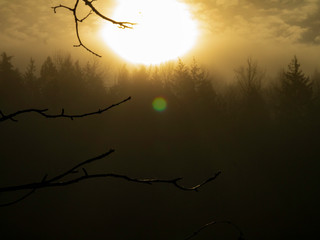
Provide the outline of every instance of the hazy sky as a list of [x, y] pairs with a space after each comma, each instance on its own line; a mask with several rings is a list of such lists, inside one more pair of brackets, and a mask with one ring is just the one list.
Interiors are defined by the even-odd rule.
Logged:
[[[320, 0], [185, 0], [191, 5], [192, 13], [197, 20], [202, 33], [199, 37], [197, 46], [190, 52], [189, 57], [194, 56], [202, 63], [219, 73], [232, 75], [233, 70], [240, 65], [245, 64], [246, 58], [251, 57], [257, 60], [261, 67], [271, 73], [287, 66], [294, 54], [296, 54], [306, 72], [312, 73], [316, 67], [320, 70]], [[77, 43], [75, 36], [72, 14], [61, 8], [55, 15], [50, 7], [61, 3], [72, 6], [74, 1], [68, 0], [53, 0], [47, 1], [31, 0], [27, 1], [17, 0], [0, 0], [0, 51], [5, 51], [10, 55], [14, 55], [16, 64], [20, 65], [31, 57], [35, 58], [38, 63], [42, 61], [45, 56], [52, 55], [59, 51], [69, 52], [76, 58], [83, 58], [91, 60], [93, 56], [81, 49], [73, 48], [72, 45]], [[99, 35], [99, 29], [102, 22], [92, 16], [81, 28], [83, 39], [91, 48], [103, 55], [103, 61], [110, 62], [110, 52]], [[111, 15], [113, 1], [100, 0], [95, 3], [108, 15]]]

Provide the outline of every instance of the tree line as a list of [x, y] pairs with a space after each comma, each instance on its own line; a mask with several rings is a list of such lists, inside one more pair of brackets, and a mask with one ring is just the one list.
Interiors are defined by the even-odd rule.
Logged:
[[[315, 120], [319, 118], [320, 94], [320, 73], [316, 71], [312, 79], [304, 74], [295, 55], [287, 68], [281, 72], [275, 82], [266, 84], [265, 72], [261, 70], [255, 61], [248, 59], [246, 65], [234, 70], [235, 81], [223, 89], [218, 91], [214, 84], [215, 80], [210, 74], [208, 70], [199, 66], [195, 59], [191, 64], [187, 65], [180, 60], [175, 64], [168, 64], [163, 66], [141, 67], [129, 72], [124, 65], [115, 76], [104, 76], [100, 70], [98, 64], [89, 62], [84, 65], [80, 65], [79, 61], [73, 61], [70, 56], [59, 56], [54, 59], [50, 56], [41, 64], [38, 76], [36, 72], [37, 68], [35, 61], [31, 58], [26, 70], [22, 73], [12, 65], [12, 57], [2, 52], [0, 64], [0, 103], [3, 111], [12, 111], [23, 108], [32, 107], [44, 107], [53, 109], [68, 108], [73, 110], [86, 109], [101, 105], [108, 100], [112, 100], [131, 95], [140, 99], [146, 99], [150, 98], [148, 103], [157, 95], [165, 97], [170, 108], [177, 108], [177, 112], [191, 113], [198, 118], [212, 115], [213, 119], [226, 118], [248, 121], [288, 121]], [[110, 78], [115, 79], [115, 83], [110, 86], [106, 84]]]

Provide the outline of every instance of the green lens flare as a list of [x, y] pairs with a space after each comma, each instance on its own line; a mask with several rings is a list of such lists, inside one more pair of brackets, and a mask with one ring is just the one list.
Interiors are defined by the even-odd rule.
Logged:
[[167, 107], [167, 103], [165, 99], [161, 97], [158, 97], [154, 99], [152, 103], [152, 105], [154, 109], [155, 110], [160, 112], [164, 111]]

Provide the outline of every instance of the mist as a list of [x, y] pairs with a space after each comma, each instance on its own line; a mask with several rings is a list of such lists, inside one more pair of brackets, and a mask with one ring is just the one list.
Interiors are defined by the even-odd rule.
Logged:
[[[187, 1], [200, 30], [200, 35], [194, 48], [187, 54], [172, 61], [156, 65], [139, 65], [126, 62], [110, 50], [99, 36], [101, 20], [93, 16], [81, 26], [82, 41], [93, 50], [102, 55], [100, 59], [81, 47], [72, 47], [77, 43], [72, 16], [61, 8], [55, 15], [50, 7], [56, 4], [69, 4], [68, 1], [53, 1], [49, 3], [21, 2], [17, 0], [0, 2], [0, 129], [1, 133], [0, 164], [0, 206], [14, 201], [10, 206], [0, 207], [0, 230], [2, 239], [161, 239], [184, 239], [212, 221], [223, 222], [202, 229], [193, 239], [313, 239], [318, 235], [320, 207], [319, 178], [320, 89], [319, 32], [319, 1], [191, 1]], [[97, 174], [117, 174], [125, 177], [93, 178], [63, 186], [36, 188], [26, 199], [13, 203], [29, 191], [4, 191], [6, 187], [50, 183], [50, 179], [87, 160], [111, 150], [116, 150], [112, 154], [68, 173], [65, 181]], [[178, 183], [187, 188], [200, 184], [199, 189], [186, 191], [169, 182], [140, 183], [137, 179], [180, 179]], [[108, 3], [99, 0], [97, 6], [104, 8], [109, 15], [116, 1]], [[214, 180], [206, 181], [221, 172]]]

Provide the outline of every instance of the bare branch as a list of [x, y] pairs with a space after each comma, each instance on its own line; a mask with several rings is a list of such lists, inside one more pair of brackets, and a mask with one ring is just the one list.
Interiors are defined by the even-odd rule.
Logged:
[[[36, 189], [52, 187], [58, 187], [70, 185], [82, 181], [95, 178], [117, 178], [127, 180], [125, 181], [147, 184], [160, 183], [164, 183], [171, 184], [180, 189], [186, 191], [196, 191], [205, 184], [209, 182], [207, 181], [203, 184], [190, 187], [186, 187], [177, 183], [183, 178], [167, 179], [163, 179], [141, 178], [133, 178], [125, 175], [112, 173], [100, 174], [88, 174], [84, 169], [84, 175], [70, 180], [55, 182], [58, 180], [74, 172], [70, 172], [67, 174], [62, 174], [48, 181], [42, 182], [38, 182], [27, 184], [0, 188], [0, 192], [9, 192], [22, 190], [29, 189]], [[215, 178], [220, 175], [220, 171], [217, 173], [215, 173]]]
[[51, 8], [53, 9], [54, 13], [56, 13], [58, 8], [64, 8], [68, 10], [73, 12], [74, 9], [67, 6], [63, 5], [60, 4], [60, 5], [52, 7]]
[[136, 23], [126, 22], [122, 22], [116, 21], [112, 19], [105, 16], [98, 11], [92, 4], [93, 1], [85, 0], [83, 0], [84, 3], [91, 8], [93, 12], [103, 19], [117, 25], [121, 28], [125, 29], [126, 28], [132, 28], [133, 25], [136, 25]]
[[130, 97], [127, 98], [117, 103], [111, 105], [103, 109], [99, 109], [98, 111], [88, 113], [73, 115], [69, 115], [64, 113], [64, 109], [62, 109], [61, 114], [53, 115], [44, 113], [48, 111], [48, 109], [29, 109], [21, 110], [11, 114], [7, 115], [0, 111], [0, 116], [1, 114], [0, 121], [1, 122], [2, 122], [9, 119], [16, 122], [16, 121], [18, 121], [13, 118], [19, 115], [32, 112], [37, 113], [47, 118], [68, 118], [72, 120], [76, 118], [81, 118], [93, 115], [101, 114], [108, 110], [117, 106], [130, 100], [132, 98]]
[[52, 8], [55, 14], [56, 13], [58, 8], [63, 8], [68, 10], [72, 12], [74, 17], [76, 35], [79, 43], [72, 46], [77, 47], [82, 47], [88, 51], [96, 56], [100, 57], [102, 56], [98, 54], [89, 48], [82, 42], [79, 31], [79, 23], [83, 22], [85, 20], [93, 13], [94, 13], [99, 16], [99, 17], [116, 25], [120, 28], [124, 28], [122, 29], [128, 28], [132, 28], [137, 23], [126, 22], [116, 21], [112, 19], [107, 17], [99, 12], [92, 4], [93, 0], [92, 1], [86, 0], [82, 0], [86, 6], [90, 7], [90, 11], [84, 18], [80, 19], [79, 19], [77, 15], [77, 11], [79, 4], [79, 0], [76, 0], [73, 8], [60, 4], [60, 5], [52, 7]]
[[77, 38], [79, 42], [80, 43], [72, 46], [75, 47], [81, 47], [81, 46], [89, 52], [98, 57], [102, 57], [102, 56], [93, 51], [87, 47], [83, 44], [81, 38], [80, 39], [79, 28], [78, 23], [79, 21], [76, 16], [74, 11], [75, 26], [76, 32], [76, 34]]
[[32, 189], [31, 191], [24, 195], [20, 198], [11, 202], [3, 204], [0, 204], [0, 207], [5, 207], [16, 204], [17, 203], [25, 199], [35, 192], [35, 189]]
[[[116, 151], [112, 149], [109, 150], [109, 151], [98, 156], [84, 161], [76, 165], [69, 170], [47, 181], [46, 183], [48, 183], [52, 182], [57, 181], [68, 175], [72, 173], [82, 166], [86, 165], [95, 161], [102, 159], [106, 157]], [[1, 193], [1, 189], [0, 191]]]
[[[138, 178], [134, 178], [124, 175], [111, 173], [103, 174], [93, 174], [89, 175], [86, 171], [84, 171], [85, 175], [77, 178], [72, 179], [72, 180], [49, 183], [45, 185], [37, 187], [39, 188], [50, 187], [56, 187], [65, 186], [76, 183], [82, 181], [94, 178], [118, 178], [123, 179], [127, 181], [132, 182], [147, 184], [160, 183], [164, 183], [171, 184], [180, 189], [186, 191], [198, 191], [199, 188], [205, 184], [209, 182], [210, 181], [206, 181], [202, 184], [190, 187], [186, 187], [179, 184], [178, 185], [178, 181], [182, 180], [182, 178], [168, 179], [170, 180], [164, 179], [160, 179]], [[218, 171], [220, 172], [215, 173], [214, 178], [215, 179], [222, 172]], [[27, 187], [29, 188], [33, 187], [31, 185]], [[1, 189], [0, 187], [0, 191], [1, 193]]]
[[239, 232], [239, 235], [238, 240], [244, 240], [244, 236], [243, 233], [239, 227], [233, 223], [229, 221], [213, 221], [206, 224], [197, 230], [189, 236], [183, 240], [188, 240], [193, 238], [197, 236], [201, 231], [211, 226], [218, 224], [228, 224], [232, 226], [234, 228]]
[[83, 18], [80, 20], [78, 21], [81, 22], [82, 22], [88, 18], [93, 12], [91, 9], [88, 14]]
[[[70, 169], [48, 180], [46, 174], [40, 182], [36, 182], [27, 184], [5, 187], [0, 188], [0, 193], [17, 191], [31, 189], [32, 191], [26, 195], [19, 199], [10, 203], [0, 205], [0, 206], [7, 206], [21, 201], [32, 194], [35, 190], [43, 188], [56, 187], [66, 186], [86, 180], [90, 179], [105, 178], [114, 178], [123, 179], [127, 181], [132, 182], [146, 184], [161, 183], [174, 185], [177, 188], [186, 191], [198, 191], [200, 187], [216, 179], [221, 173], [220, 171], [216, 173], [211, 177], [206, 180], [202, 183], [191, 187], [186, 187], [178, 183], [183, 178], [165, 179], [143, 178], [135, 178], [120, 174], [111, 173], [99, 174], [89, 174], [83, 166], [90, 164], [94, 162], [102, 159], [108, 156], [115, 151], [111, 148], [109, 151], [93, 158], [88, 159], [76, 165]], [[81, 167], [84, 174], [85, 175], [73, 177], [75, 173], [79, 173], [78, 169]], [[64, 180], [66, 176], [71, 177], [71, 180]]]

